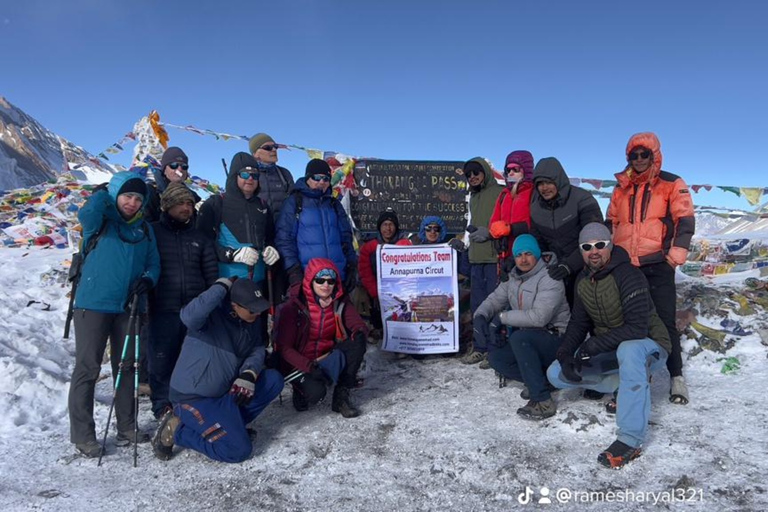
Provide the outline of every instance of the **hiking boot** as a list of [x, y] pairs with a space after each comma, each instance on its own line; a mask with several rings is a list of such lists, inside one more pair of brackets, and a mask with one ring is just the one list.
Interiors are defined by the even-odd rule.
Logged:
[[485, 355], [484, 353], [484, 359], [480, 362], [479, 367], [482, 371], [483, 370], [491, 369], [491, 366], [486, 353]]
[[589, 389], [584, 389], [582, 396], [586, 399], [595, 401], [600, 400], [604, 397], [604, 393]]
[[140, 396], [144, 396], [151, 397], [152, 395], [152, 391], [149, 383], [139, 383], [138, 390], [139, 397]]
[[683, 376], [671, 377], [670, 399], [669, 397], [670, 403], [685, 405], [689, 403], [688, 394], [688, 389]]
[[524, 386], [520, 393], [520, 398], [521, 398], [525, 400], [530, 400], [530, 392], [527, 386]]
[[179, 417], [175, 415], [171, 410], [162, 419], [154, 437], [152, 440], [152, 445], [153, 451], [156, 457], [161, 460], [168, 460], [173, 456], [174, 436], [176, 431], [181, 422]]
[[464, 356], [460, 361], [464, 364], [476, 364], [486, 359], [486, 354], [481, 352], [476, 351], [472, 351]]
[[94, 439], [81, 443], [77, 443], [75, 446], [77, 452], [85, 457], [90, 458], [96, 458], [100, 456], [102, 449], [100, 444]]
[[305, 397], [296, 389], [294, 389], [292, 395], [292, 399], [293, 405], [296, 411], [301, 412], [307, 411], [309, 409], [309, 405]]
[[[129, 446], [133, 443], [134, 437], [134, 431], [128, 431], [126, 432], [118, 432], [115, 441], [116, 446], [121, 447]], [[152, 439], [148, 432], [140, 431], [137, 434], [137, 440], [138, 444], [141, 444], [149, 442]]]
[[332, 410], [341, 414], [345, 418], [353, 418], [360, 415], [360, 411], [351, 404], [349, 394], [349, 389], [337, 385], [334, 389], [332, 400]]
[[604, 451], [600, 453], [597, 459], [599, 463], [605, 467], [615, 469], [620, 469], [629, 462], [641, 455], [641, 449], [631, 447], [620, 441], [616, 440]]
[[534, 420], [542, 420], [554, 416], [557, 411], [555, 402], [551, 398], [541, 402], [529, 401], [527, 405], [517, 410], [517, 414], [524, 418]]

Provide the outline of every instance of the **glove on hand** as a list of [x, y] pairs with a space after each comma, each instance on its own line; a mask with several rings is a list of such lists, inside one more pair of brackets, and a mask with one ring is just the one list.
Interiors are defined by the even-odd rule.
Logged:
[[566, 359], [560, 360], [561, 368], [562, 375], [569, 381], [574, 382], [580, 382], [582, 379], [578, 372], [579, 372], [576, 367], [577, 363], [573, 357], [569, 357]]
[[253, 398], [255, 390], [255, 378], [253, 374], [249, 372], [245, 372], [240, 374], [238, 378], [234, 382], [229, 392], [234, 395], [234, 399], [237, 405], [240, 406], [248, 404]]
[[248, 266], [255, 266], [259, 259], [259, 255], [257, 250], [251, 247], [242, 247], [234, 252], [233, 257], [233, 262], [238, 263], [242, 263]]
[[228, 292], [233, 283], [237, 280], [238, 276], [233, 276], [226, 278], [227, 277], [218, 278], [214, 284], [219, 284], [225, 287], [225, 288]]
[[490, 233], [488, 227], [481, 226], [469, 234], [469, 238], [471, 242], [478, 243], [482, 243], [488, 241], [490, 238]]
[[561, 263], [556, 266], [550, 266], [548, 269], [548, 274], [552, 279], [557, 280], [562, 280], [566, 278], [571, 272], [570, 268], [565, 264]]
[[462, 241], [457, 238], [453, 238], [447, 243], [450, 247], [458, 252], [463, 252], [467, 250], [466, 246]]
[[141, 277], [133, 282], [130, 288], [129, 292], [129, 296], [139, 296], [145, 294], [151, 290], [154, 285], [152, 280], [148, 277]]
[[275, 264], [280, 258], [280, 256], [278, 252], [275, 248], [271, 246], [267, 246], [262, 253], [262, 257], [265, 264], [270, 266]]
[[490, 337], [489, 321], [484, 315], [476, 315], [473, 319], [473, 341], [476, 346], [483, 347], [487, 347], [489, 335]]

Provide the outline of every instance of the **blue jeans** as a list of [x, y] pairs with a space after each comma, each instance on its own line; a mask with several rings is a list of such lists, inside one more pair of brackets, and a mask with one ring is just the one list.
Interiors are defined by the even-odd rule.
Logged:
[[271, 401], [279, 395], [283, 388], [283, 378], [277, 370], [268, 369], [262, 371], [256, 381], [254, 397], [247, 405], [237, 406], [233, 395], [228, 393], [218, 398], [207, 398], [174, 404], [174, 413], [181, 418], [181, 422], [175, 433], [174, 441], [178, 446], [189, 448], [204, 454], [214, 460], [232, 463], [242, 462], [248, 458], [252, 451], [252, 444], [246, 426], [258, 416]]
[[555, 354], [560, 344], [560, 337], [543, 329], [515, 329], [509, 336], [509, 343], [489, 352], [488, 359], [491, 367], [508, 379], [524, 382], [529, 390], [531, 400], [539, 402], [551, 399], [551, 394], [548, 388], [545, 374], [546, 369], [555, 358]]
[[584, 368], [582, 375], [583, 381], [576, 383], [567, 381], [562, 374], [559, 361], [554, 361], [547, 371], [548, 380], [557, 388], [585, 388], [605, 393], [609, 393], [618, 389], [616, 422], [618, 427], [618, 440], [628, 445], [636, 448], [641, 446], [645, 439], [650, 415], [651, 401], [649, 377], [652, 373], [664, 367], [668, 354], [654, 341], [648, 338], [621, 342], [614, 356], [618, 361], [618, 369], [600, 372], [601, 364], [614, 357], [613, 353], [600, 354], [590, 360], [592, 366]]

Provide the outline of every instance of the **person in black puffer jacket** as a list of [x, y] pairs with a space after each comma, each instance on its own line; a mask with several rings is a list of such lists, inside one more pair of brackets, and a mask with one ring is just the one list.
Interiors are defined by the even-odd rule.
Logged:
[[153, 224], [161, 263], [161, 272], [159, 281], [150, 300], [150, 322], [149, 363], [150, 383], [152, 391], [152, 407], [155, 417], [160, 418], [170, 405], [168, 397], [170, 378], [179, 355], [186, 330], [179, 317], [180, 310], [214, 283], [218, 277], [217, 260], [213, 242], [194, 227], [194, 195], [183, 183], [170, 183], [161, 197], [161, 216], [159, 221]]

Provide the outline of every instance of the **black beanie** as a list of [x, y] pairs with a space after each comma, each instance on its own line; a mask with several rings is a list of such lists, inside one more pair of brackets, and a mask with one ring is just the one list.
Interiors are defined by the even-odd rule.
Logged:
[[377, 231], [380, 232], [381, 226], [387, 220], [391, 221], [395, 225], [396, 231], [399, 231], [399, 221], [397, 215], [393, 209], [387, 207], [387, 210], [381, 212], [377, 221]]
[[485, 169], [480, 163], [473, 159], [466, 162], [464, 166], [463, 171], [465, 175], [473, 171], [477, 171], [485, 173]]
[[237, 152], [233, 157], [231, 161], [229, 170], [231, 174], [232, 173], [236, 174], [243, 170], [247, 168], [252, 171], [256, 171], [258, 168], [258, 161], [251, 155], [247, 153], [243, 152]]
[[330, 166], [325, 160], [319, 159], [311, 159], [306, 166], [305, 177], [309, 177], [320, 174], [329, 176], [329, 178], [332, 174]]
[[188, 158], [181, 148], [177, 147], [169, 147], [163, 154], [161, 161], [161, 169], [164, 170], [166, 166], [172, 163], [176, 162], [184, 164], [188, 164]]
[[128, 179], [121, 187], [118, 192], [117, 196], [127, 193], [136, 193], [141, 195], [143, 199], [146, 198], [147, 188], [145, 182], [141, 178], [137, 177]]

